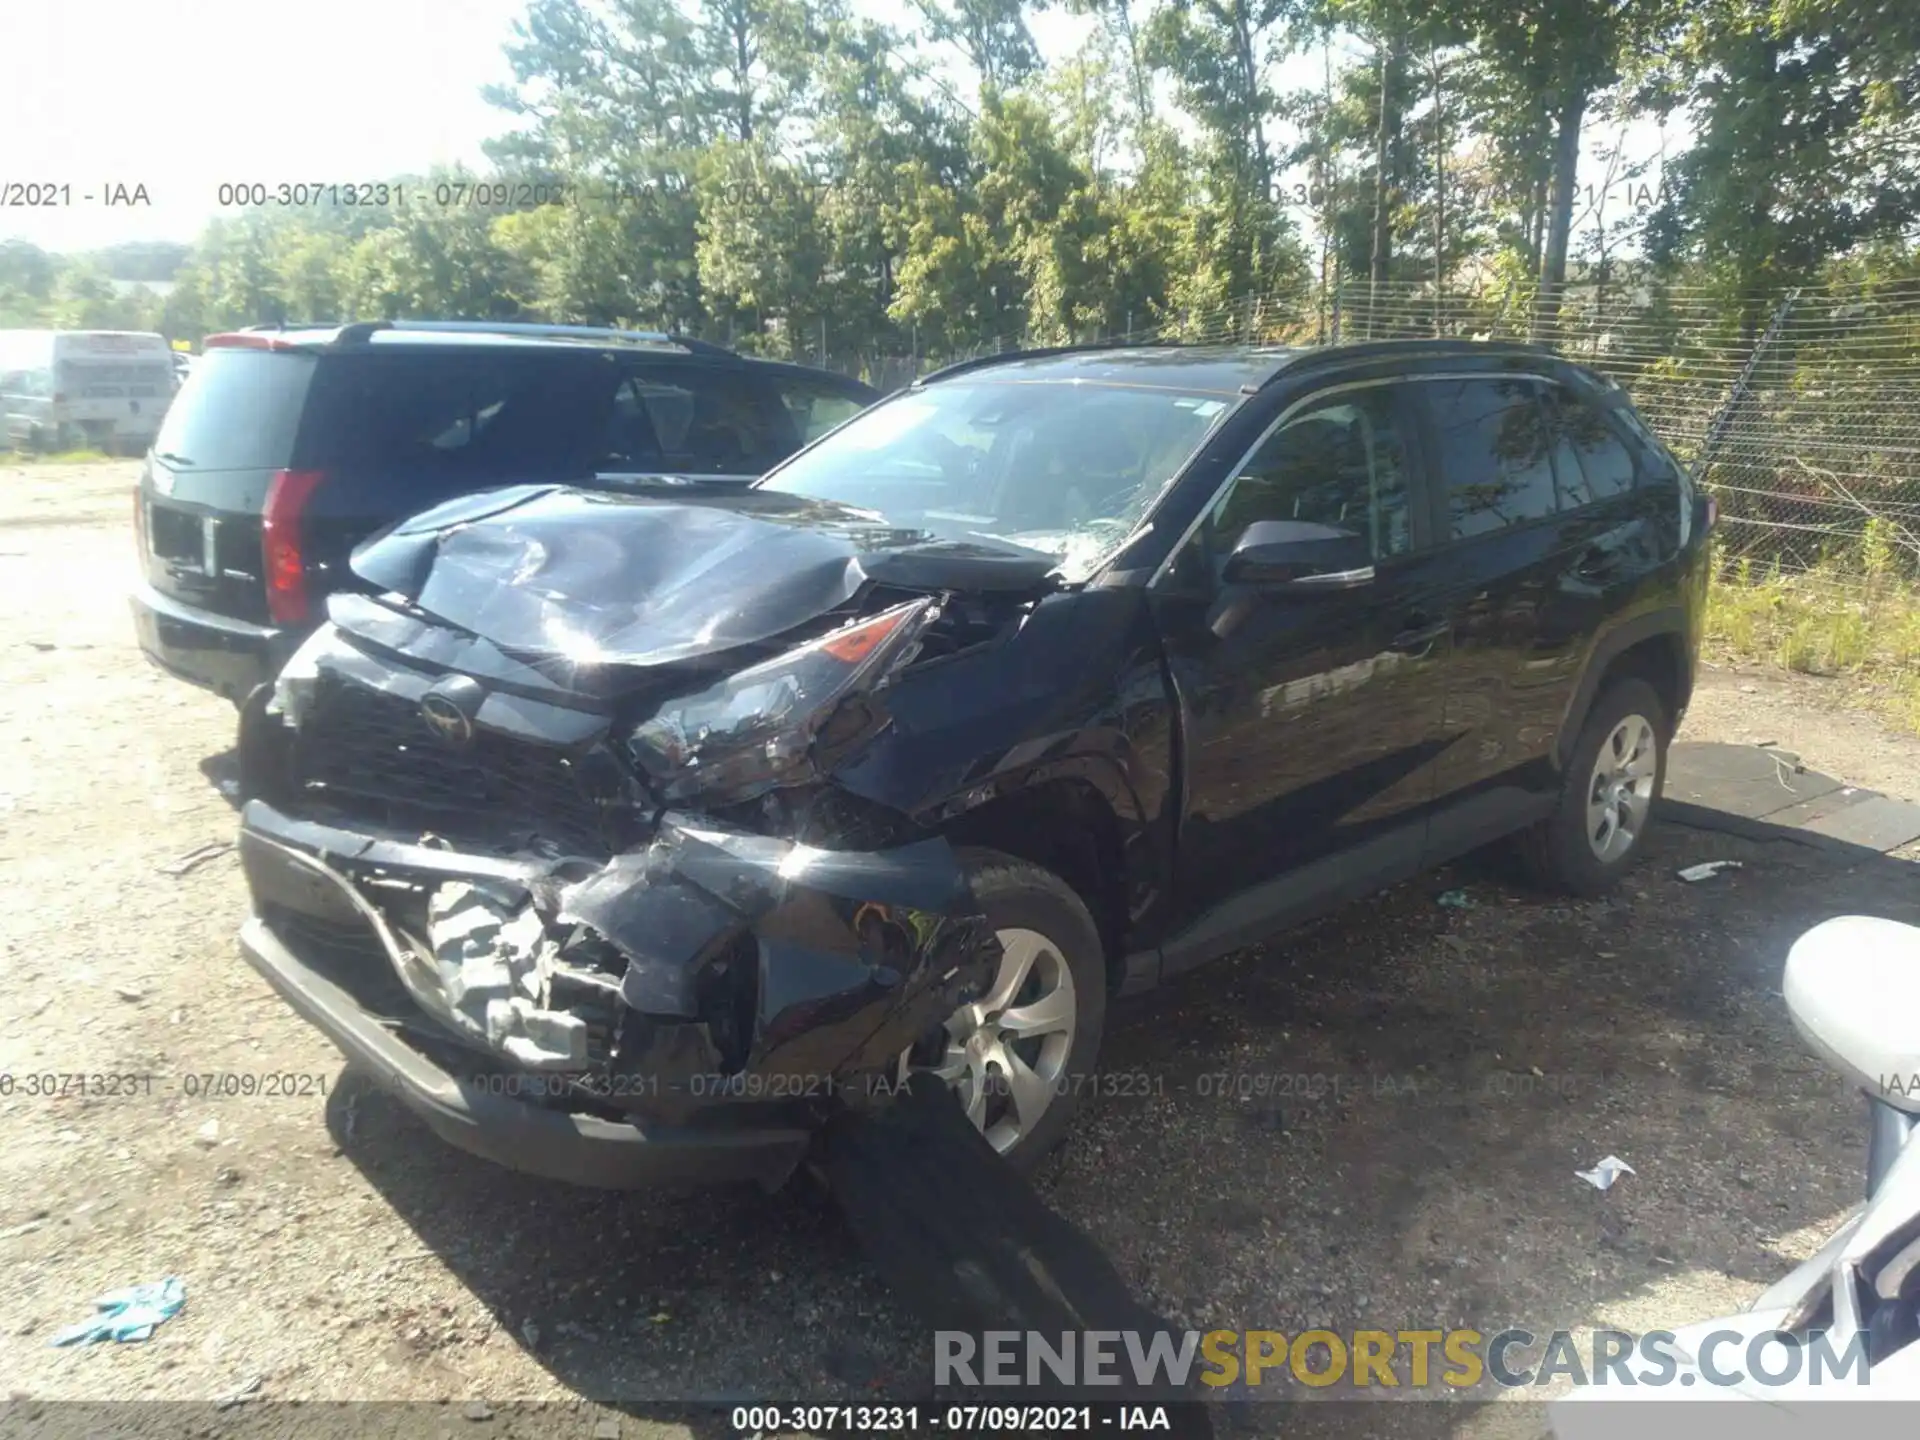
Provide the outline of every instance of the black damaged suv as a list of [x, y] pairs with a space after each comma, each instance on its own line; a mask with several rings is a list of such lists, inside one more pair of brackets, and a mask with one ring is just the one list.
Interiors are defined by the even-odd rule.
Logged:
[[810, 367], [751, 360], [718, 346], [658, 333], [520, 324], [400, 321], [289, 329], [263, 327], [210, 337], [166, 416], [140, 477], [135, 507], [141, 572], [132, 599], [138, 639], [149, 659], [168, 672], [240, 702], [273, 674], [324, 615], [326, 594], [344, 578], [352, 545], [395, 519], [458, 495], [514, 481], [621, 486], [638, 474], [749, 480], [879, 397], [859, 382]]
[[401, 523], [360, 547], [323, 626], [243, 714], [244, 859], [254, 901], [243, 951], [282, 994], [447, 1139], [510, 1167], [605, 1185], [788, 1175], [832, 1106], [876, 1103], [912, 1070], [937, 1070], [998, 1149], [1028, 1164], [1060, 1136], [1095, 1064], [1109, 1001], [1494, 839], [1513, 836], [1540, 877], [1583, 895], [1604, 891], [1636, 854], [1693, 681], [1714, 512], [1612, 382], [1528, 347], [1433, 341], [1315, 349], [1079, 349], [999, 357], [946, 370], [860, 415], [744, 490], [513, 488], [465, 498]]

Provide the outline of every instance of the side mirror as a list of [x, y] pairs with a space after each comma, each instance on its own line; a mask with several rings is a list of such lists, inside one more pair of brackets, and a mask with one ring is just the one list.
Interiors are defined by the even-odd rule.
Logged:
[[1225, 582], [1262, 586], [1312, 588], [1336, 588], [1367, 583], [1373, 578], [1371, 550], [1365, 537], [1333, 526], [1303, 521], [1256, 521], [1249, 525], [1224, 562], [1221, 574]]

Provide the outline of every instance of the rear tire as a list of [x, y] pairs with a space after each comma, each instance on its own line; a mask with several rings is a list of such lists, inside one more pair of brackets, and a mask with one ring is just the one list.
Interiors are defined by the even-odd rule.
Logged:
[[1671, 722], [1659, 694], [1644, 680], [1629, 677], [1609, 684], [1595, 702], [1568, 757], [1554, 813], [1518, 837], [1520, 855], [1531, 876], [1541, 885], [1591, 899], [1615, 887], [1635, 859], [1664, 783]]
[[947, 1080], [970, 1119], [1018, 1171], [1029, 1171], [1063, 1139], [1098, 1060], [1107, 1003], [1107, 975], [1101, 935], [1085, 903], [1062, 879], [1039, 866], [994, 850], [962, 846], [957, 852], [979, 906], [1004, 947], [1005, 958], [986, 995], [956, 1011], [940, 1030], [902, 1057], [902, 1071], [930, 1068]]

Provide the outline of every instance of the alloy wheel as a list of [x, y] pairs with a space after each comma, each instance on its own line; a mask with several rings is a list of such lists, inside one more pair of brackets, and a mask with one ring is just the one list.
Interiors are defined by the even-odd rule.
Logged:
[[1004, 957], [986, 996], [956, 1009], [937, 1036], [901, 1055], [900, 1074], [922, 1068], [940, 1076], [958, 1095], [969, 1119], [1002, 1154], [1032, 1133], [1061, 1090], [1079, 1019], [1073, 975], [1057, 944], [1032, 929], [1012, 928], [997, 931]]
[[1622, 717], [1599, 747], [1587, 792], [1587, 840], [1594, 856], [1608, 864], [1624, 856], [1637, 842], [1651, 810], [1658, 767], [1658, 739], [1652, 723], [1637, 713]]

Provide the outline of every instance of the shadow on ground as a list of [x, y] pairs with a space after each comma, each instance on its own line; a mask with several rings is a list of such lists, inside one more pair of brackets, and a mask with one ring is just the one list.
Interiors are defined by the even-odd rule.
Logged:
[[[1577, 1327], [1698, 1272], [1759, 1286], [1785, 1271], [1780, 1237], [1831, 1222], [1857, 1197], [1865, 1130], [1856, 1098], [1800, 1049], [1778, 998], [1779, 969], [1792, 938], [1832, 914], [1867, 912], [1920, 922], [1911, 864], [1745, 820], [1735, 833], [1670, 822], [1651, 833], [1643, 863], [1615, 897], [1586, 903], [1533, 895], [1512, 885], [1497, 854], [1478, 856], [1115, 1008], [1101, 1087], [1040, 1184], [1052, 1204], [1097, 1239], [1145, 1302], [1179, 1326], [1280, 1329]], [[618, 1402], [921, 1399], [931, 1367], [931, 1339], [861, 1254], [826, 1195], [805, 1179], [772, 1197], [755, 1191], [621, 1195], [569, 1189], [509, 1173], [443, 1146], [398, 1107], [348, 1076], [328, 1105], [335, 1140], [413, 1229], [562, 1385], [589, 1398]], [[1223, 1431], [1351, 1434], [1361, 1415], [1338, 1388], [1282, 1392], [1309, 1404], [1223, 1406]], [[1365, 1406], [1364, 1427], [1379, 1435], [1455, 1435], [1479, 1406], [1463, 1403]], [[1637, 1172], [1603, 1195], [1572, 1175], [1613, 1152]], [[1705, 882], [1680, 882], [1677, 869], [1708, 858], [1742, 862]]]

